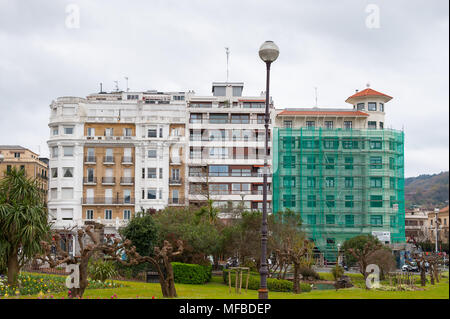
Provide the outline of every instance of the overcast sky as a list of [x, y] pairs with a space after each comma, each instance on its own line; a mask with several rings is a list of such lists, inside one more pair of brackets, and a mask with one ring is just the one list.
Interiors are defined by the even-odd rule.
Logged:
[[[47, 156], [49, 105], [58, 96], [85, 96], [99, 90], [99, 83], [103, 81], [103, 90], [115, 90], [114, 80], [118, 80], [120, 89], [126, 89], [124, 76], [129, 77], [129, 90], [194, 91], [198, 94], [211, 95], [211, 81], [226, 81], [226, 58], [224, 46], [230, 48], [230, 81], [245, 81], [244, 95], [259, 95], [265, 87], [265, 67], [258, 55], [259, 46], [266, 40], [274, 40], [280, 48], [280, 56], [272, 66], [271, 93], [277, 108], [298, 107], [312, 107], [315, 103], [314, 87], [318, 87], [318, 106], [323, 107], [350, 107], [343, 101], [357, 90], [365, 89], [367, 82], [374, 89], [395, 97], [385, 106], [386, 126], [405, 130], [405, 176], [435, 173], [449, 169], [449, 42], [449, 9], [447, 0], [421, 1], [378, 0], [364, 1], [305, 0], [282, 1], [248, 0], [112, 1], [43, 0], [39, 1], [0, 0], [0, 144], [19, 144]], [[79, 7], [79, 29], [73, 17]]]

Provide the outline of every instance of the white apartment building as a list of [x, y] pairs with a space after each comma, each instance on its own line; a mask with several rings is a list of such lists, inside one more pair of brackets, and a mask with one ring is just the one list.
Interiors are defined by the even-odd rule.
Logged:
[[[188, 139], [187, 150], [189, 154], [187, 161], [186, 176], [188, 180], [189, 196], [189, 204], [199, 204], [209, 199], [214, 200], [214, 205], [218, 207], [229, 207], [242, 203], [249, 209], [262, 209], [262, 194], [263, 180], [262, 169], [264, 165], [265, 127], [264, 129], [265, 96], [264, 92], [259, 96], [242, 96], [244, 82], [213, 82], [212, 87], [212, 96], [201, 96], [188, 94], [187, 101], [187, 108], [186, 135]], [[273, 114], [273, 104], [271, 100], [269, 114]], [[270, 185], [267, 200], [271, 200], [271, 190]], [[271, 164], [270, 154], [267, 165]], [[269, 151], [272, 146], [269, 141]], [[268, 178], [269, 185], [272, 179]]]
[[[70, 227], [75, 225], [82, 226], [86, 220], [100, 221], [106, 225], [105, 233], [114, 233], [136, 212], [148, 209], [160, 209], [166, 207], [173, 196], [171, 188], [182, 188], [178, 193], [184, 194], [184, 184], [180, 184], [182, 179], [171, 179], [172, 171], [183, 164], [184, 153], [185, 92], [167, 92], [148, 91], [144, 92], [119, 92], [91, 94], [85, 98], [73, 97], [60, 97], [50, 104], [51, 113], [49, 122], [50, 132], [48, 143], [50, 151], [50, 173], [48, 206], [50, 216], [56, 228]], [[175, 206], [180, 201], [176, 197]]]

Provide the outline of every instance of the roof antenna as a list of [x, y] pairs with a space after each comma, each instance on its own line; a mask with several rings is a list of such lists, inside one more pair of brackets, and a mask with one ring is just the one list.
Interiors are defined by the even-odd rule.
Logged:
[[116, 92], [118, 92], [119, 91], [118, 82], [119, 81], [114, 81], [116, 88]]
[[366, 85], [367, 88], [370, 88], [370, 84], [369, 81]]
[[100, 92], [98, 93], [102, 93], [103, 92], [102, 89], [102, 83], [100, 81]]
[[226, 54], [227, 58], [227, 78], [226, 82], [228, 83], [229, 77], [229, 54], [230, 52], [228, 47], [225, 47]]
[[126, 80], [126, 91], [128, 92], [129, 91], [128, 82], [128, 77], [124, 77]]
[[318, 100], [317, 95], [317, 87], [315, 87], [315, 105], [316, 109], [318, 107], [317, 98]]

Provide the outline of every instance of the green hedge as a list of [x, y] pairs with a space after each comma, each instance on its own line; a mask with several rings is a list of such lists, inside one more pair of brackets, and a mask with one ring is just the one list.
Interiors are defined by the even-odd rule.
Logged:
[[212, 266], [210, 265], [206, 266], [194, 264], [190, 264], [175, 262], [171, 262], [174, 274], [174, 279], [175, 283], [192, 284], [203, 284], [211, 280], [212, 272]]
[[[287, 280], [283, 280], [272, 278], [267, 278], [267, 287], [269, 291], [280, 292], [293, 292], [293, 282]], [[258, 273], [251, 272], [249, 277], [248, 284], [248, 289], [253, 290], [258, 290], [260, 287], [260, 278]], [[310, 285], [305, 283], [301, 283], [300, 286], [302, 292], [307, 292], [311, 291]], [[231, 270], [223, 270], [223, 282], [228, 286], [228, 272]], [[236, 284], [236, 275], [232, 271], [231, 280], [231, 285], [233, 289]], [[244, 271], [242, 278], [242, 289], [245, 289], [246, 280], [247, 276]]]

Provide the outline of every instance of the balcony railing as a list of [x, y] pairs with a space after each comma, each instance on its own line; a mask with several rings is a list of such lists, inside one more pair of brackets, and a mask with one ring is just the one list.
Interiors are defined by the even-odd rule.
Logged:
[[91, 156], [87, 155], [89, 156], [85, 156], [84, 161], [86, 163], [96, 163], [96, 156]]
[[115, 184], [115, 177], [102, 177], [102, 184], [106, 185], [105, 184], [111, 185], [109, 184]]
[[114, 164], [115, 162], [114, 157], [112, 156], [104, 156], [103, 159], [103, 163], [106, 164]]
[[133, 157], [131, 156], [123, 156], [122, 159], [122, 164], [133, 164]]
[[[194, 123], [192, 124], [198, 123], [219, 124], [259, 124], [263, 125], [265, 123], [263, 119], [246, 119], [248, 120], [242, 119], [231, 119], [227, 118], [223, 119], [201, 119], [191, 118], [188, 123]], [[269, 123], [271, 123], [271, 121], [269, 118]]]
[[180, 185], [182, 183], [182, 179], [180, 178], [169, 178], [169, 185]]
[[131, 205], [135, 203], [135, 199], [133, 198], [120, 198], [100, 197], [91, 197], [93, 198], [86, 197], [82, 197], [81, 201], [83, 205], [94, 205], [98, 204], [105, 205]]
[[168, 200], [168, 204], [171, 205], [184, 205], [185, 201], [184, 198], [169, 198]]
[[97, 177], [83, 177], [83, 184], [89, 184], [93, 185], [97, 184]]
[[134, 177], [121, 177], [120, 180], [120, 184], [123, 185], [130, 185], [134, 184]]
[[[261, 172], [209, 172], [208, 176], [211, 177], [263, 177], [263, 173]], [[206, 175], [205, 173], [197, 172], [190, 172], [189, 175], [191, 177], [205, 177]], [[273, 175], [269, 173], [268, 172], [267, 176], [270, 177]]]

